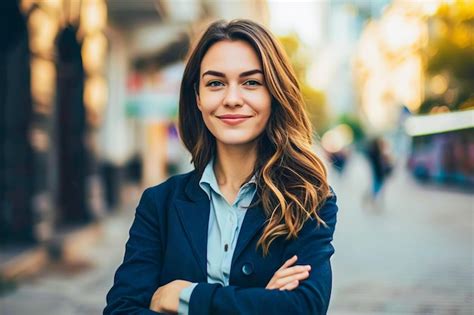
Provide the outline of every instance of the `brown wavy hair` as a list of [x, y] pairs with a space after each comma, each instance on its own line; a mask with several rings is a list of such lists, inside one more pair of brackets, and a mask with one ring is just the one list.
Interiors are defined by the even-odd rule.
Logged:
[[216, 151], [215, 138], [206, 127], [196, 102], [195, 89], [199, 84], [199, 77], [201, 61], [209, 48], [217, 42], [225, 40], [235, 41], [242, 40], [250, 44], [256, 52], [262, 65], [266, 85], [272, 97], [272, 111], [265, 130], [258, 138], [257, 152], [257, 161], [253, 171], [257, 178], [258, 203], [261, 203], [267, 218], [263, 233], [256, 246], [262, 246], [264, 256], [268, 254], [270, 245], [277, 238], [284, 235], [287, 239], [296, 238], [307, 219], [315, 219], [320, 224], [326, 225], [318, 214], [318, 210], [330, 193], [326, 169], [319, 157], [312, 150], [313, 130], [305, 110], [305, 104], [297, 79], [286, 54], [276, 38], [263, 26], [250, 20], [241, 19], [228, 22], [222, 20], [212, 23], [199, 39], [189, 55], [182, 79], [179, 104], [179, 129], [182, 140], [192, 156], [192, 162], [200, 175]]

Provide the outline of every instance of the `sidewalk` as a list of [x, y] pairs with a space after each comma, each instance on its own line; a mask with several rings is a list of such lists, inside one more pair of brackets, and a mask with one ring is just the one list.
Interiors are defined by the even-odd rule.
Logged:
[[331, 176], [331, 181], [338, 196], [339, 211], [334, 243], [336, 251], [332, 260], [334, 279], [332, 300], [329, 314], [444, 314], [448, 315], [473, 314], [474, 306], [473, 234], [474, 196], [441, 186], [421, 185], [414, 180], [401, 164], [387, 183], [382, 209], [373, 207], [363, 201], [363, 196], [370, 183], [368, 166], [362, 156], [354, 155], [341, 177]]
[[[63, 247], [66, 260], [60, 263], [48, 262], [42, 262], [42, 270], [33, 276], [23, 280], [18, 284], [16, 289], [0, 297], [0, 314], [12, 315], [35, 314], [39, 315], [100, 314], [105, 306], [105, 295], [112, 285], [114, 272], [122, 260], [129, 229], [132, 222], [139, 196], [137, 187], [125, 188], [129, 199], [127, 206], [99, 222], [84, 227], [66, 237], [67, 240]], [[31, 264], [35, 257], [30, 253], [36, 251], [42, 252], [42, 248], [35, 248], [30, 251], [28, 259], [16, 259], [25, 263]]]
[[0, 298], [0, 314], [16, 315], [31, 314], [65, 315], [82, 314], [101, 314], [105, 304], [105, 297], [112, 284], [114, 272], [123, 258], [124, 247], [135, 209], [136, 201], [133, 201], [131, 206], [110, 217], [103, 220], [100, 224], [100, 232], [103, 237], [97, 240], [96, 244], [90, 248], [77, 248], [73, 249], [72, 245], [67, 247], [73, 252], [77, 259], [70, 259], [70, 263], [51, 264], [40, 274], [19, 285], [18, 289]]

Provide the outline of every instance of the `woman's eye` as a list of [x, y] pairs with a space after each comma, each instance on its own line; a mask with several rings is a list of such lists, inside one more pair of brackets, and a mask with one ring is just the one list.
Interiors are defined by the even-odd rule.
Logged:
[[208, 82], [206, 86], [215, 87], [221, 86], [222, 84], [221, 82], [217, 81], [210, 81], [212, 82]]
[[260, 82], [259, 82], [255, 80], [249, 80], [244, 83], [245, 85], [256, 86], [261, 85]]

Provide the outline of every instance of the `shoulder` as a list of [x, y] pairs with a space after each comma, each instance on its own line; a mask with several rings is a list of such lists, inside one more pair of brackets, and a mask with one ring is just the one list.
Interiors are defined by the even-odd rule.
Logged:
[[324, 223], [320, 222], [314, 218], [307, 219], [298, 233], [298, 236], [289, 240], [285, 240], [286, 244], [286, 253], [285, 257], [290, 257], [294, 254], [298, 254], [299, 258], [305, 257], [309, 255], [318, 260], [317, 264], [321, 264], [321, 259], [325, 257], [328, 258], [334, 253], [334, 248], [331, 244], [335, 230], [337, 221], [337, 216], [338, 208], [336, 195], [333, 189], [331, 187], [330, 193], [321, 204], [318, 210], [318, 215]]
[[[318, 212], [322, 220], [326, 222], [328, 220], [336, 219], [336, 215], [338, 211], [337, 201], [337, 197], [335, 192], [333, 188], [330, 186], [330, 193], [322, 204]], [[335, 225], [335, 220], [334, 223]]]
[[[332, 186], [329, 186], [330, 192], [328, 196], [323, 204], [323, 206], [332, 205], [336, 205], [337, 203], [337, 196], [335, 191], [334, 190]], [[337, 209], [337, 206], [336, 207]]]
[[337, 197], [335, 192], [331, 186], [330, 188], [330, 192], [327, 197], [323, 200], [318, 208], [317, 212], [319, 217], [324, 223], [319, 222], [314, 218], [307, 219], [303, 227], [302, 232], [313, 232], [313, 230], [334, 230], [337, 220], [337, 214], [339, 209], [337, 203]]
[[155, 203], [160, 203], [164, 200], [175, 199], [181, 197], [185, 190], [187, 184], [194, 178], [196, 174], [195, 170], [187, 173], [175, 175], [170, 177], [163, 182], [157, 185], [146, 188], [143, 193], [142, 199], [146, 199], [150, 200]]

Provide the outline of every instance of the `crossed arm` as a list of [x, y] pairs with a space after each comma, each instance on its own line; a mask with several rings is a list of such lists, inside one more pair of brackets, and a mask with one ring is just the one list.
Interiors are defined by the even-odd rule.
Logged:
[[[315, 221], [308, 221], [301, 231], [299, 237], [288, 246], [287, 256], [298, 255], [298, 266], [293, 266], [296, 257], [290, 258], [277, 272], [265, 288], [243, 288], [235, 286], [223, 287], [217, 284], [199, 283], [192, 292], [189, 307], [190, 314], [260, 314], [264, 313], [279, 314], [326, 314], [331, 290], [331, 269], [329, 260], [334, 251], [331, 243], [335, 225], [337, 208], [335, 196], [327, 200], [321, 209], [320, 215], [327, 225], [317, 227]], [[104, 310], [104, 314], [157, 314], [176, 312], [179, 299], [179, 291], [191, 284], [186, 281], [177, 280], [157, 289], [158, 277], [160, 244], [157, 219], [147, 207], [153, 207], [150, 192], [145, 191], [136, 212], [135, 218], [126, 247], [125, 257], [115, 276], [114, 285], [107, 296], [107, 306]], [[304, 265], [310, 265], [312, 270], [306, 270]], [[140, 279], [139, 284], [135, 279]], [[143, 275], [147, 275], [145, 280]]]
[[[277, 270], [272, 278], [267, 285], [265, 289], [270, 290], [292, 290], [298, 287], [300, 281], [308, 278], [311, 267], [310, 265], [298, 265], [294, 266], [297, 260], [297, 256], [295, 255], [289, 259]], [[185, 280], [174, 280], [156, 290], [152, 298], [150, 305], [150, 309], [158, 312], [177, 313], [179, 309], [179, 302], [181, 291], [194, 284], [193, 283]]]
[[242, 288], [234, 286], [222, 287], [213, 284], [201, 283], [195, 287], [191, 296], [189, 308], [191, 314], [305, 314], [326, 314], [330, 299], [332, 278], [330, 263], [330, 258], [334, 251], [331, 243], [336, 221], [337, 206], [335, 202], [336, 198], [332, 197], [322, 206], [320, 214], [323, 220], [327, 223], [327, 227], [317, 227], [316, 221], [308, 221], [300, 232], [298, 238], [288, 245], [287, 254], [298, 254], [298, 264], [312, 266], [308, 278], [300, 282], [298, 286], [290, 290], [270, 290], [262, 288]]

